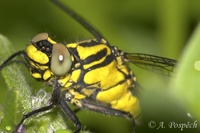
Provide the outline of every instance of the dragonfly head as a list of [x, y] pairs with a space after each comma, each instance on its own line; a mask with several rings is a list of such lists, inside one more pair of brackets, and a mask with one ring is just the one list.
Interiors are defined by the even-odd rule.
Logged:
[[60, 43], [58, 43], [51, 39], [47, 33], [41, 33], [37, 35], [31, 40], [31, 44], [27, 47], [26, 52], [28, 57], [28, 61], [31, 75], [35, 78], [39, 80], [47, 80], [53, 76], [53, 75], [58, 76], [63, 76], [67, 74], [70, 70], [72, 65], [71, 55], [70, 55], [69, 51], [66, 46]]

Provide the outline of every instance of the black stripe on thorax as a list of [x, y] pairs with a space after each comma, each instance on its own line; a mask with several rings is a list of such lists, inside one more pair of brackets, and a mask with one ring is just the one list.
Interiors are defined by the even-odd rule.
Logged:
[[107, 58], [102, 62], [98, 64], [94, 65], [86, 70], [87, 71], [89, 71], [100, 68], [101, 67], [103, 67], [111, 63], [114, 59], [112, 54], [109, 55], [105, 57]]
[[101, 43], [98, 42], [93, 40], [90, 41], [77, 44], [82, 47], [90, 47], [95, 46]]
[[84, 65], [85, 64], [88, 64], [93, 62], [99, 60], [107, 55], [107, 49], [105, 48], [99, 51], [95, 54], [89, 56], [83, 60]]

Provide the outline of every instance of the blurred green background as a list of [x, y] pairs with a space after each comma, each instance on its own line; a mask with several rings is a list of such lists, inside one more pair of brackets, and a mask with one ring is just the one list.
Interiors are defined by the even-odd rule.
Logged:
[[[121, 1], [111, 0], [107, 1], [81, 0], [61, 0], [88, 21], [113, 45], [117, 46], [128, 52], [135, 52], [144, 53], [167, 57], [175, 59], [179, 59], [184, 48], [199, 20], [200, 8], [200, 0], [127, 0]], [[83, 40], [93, 38], [93, 36], [76, 22], [47, 0], [36, 0], [32, 1], [22, 0], [0, 0], [0, 33], [7, 37], [11, 42], [15, 51], [25, 49], [32, 37], [41, 32], [48, 32], [52, 38], [58, 42], [62, 42], [69, 43]], [[147, 126], [148, 121], [154, 118], [160, 122], [159, 120], [163, 118], [163, 112], [166, 112], [166, 117], [168, 116], [172, 118], [171, 114], [175, 115], [182, 109], [168, 94], [167, 87], [169, 80], [173, 80], [173, 77], [166, 77], [135, 67], [131, 65], [140, 85], [147, 93], [141, 96], [141, 105], [144, 111], [144, 116], [147, 116], [145, 122], [145, 126]], [[120, 118], [114, 118], [85, 111], [78, 114], [84, 126], [91, 131], [98, 133], [113, 132], [117, 133], [125, 132], [130, 132], [130, 122]], [[34, 94], [35, 95], [42, 85], [42, 83], [38, 83], [29, 76], [27, 71], [25, 74]], [[0, 104], [3, 106], [6, 101], [6, 97], [7, 93], [5, 84], [3, 83], [3, 79], [1, 76], [0, 87]], [[172, 107], [178, 107], [175, 111], [170, 112]], [[152, 131], [147, 128], [148, 133], [149, 131], [155, 132], [155, 130]], [[22, 67], [22, 71], [27, 68]], [[184, 111], [180, 115], [181, 118]], [[155, 99], [151, 100], [153, 96]]]

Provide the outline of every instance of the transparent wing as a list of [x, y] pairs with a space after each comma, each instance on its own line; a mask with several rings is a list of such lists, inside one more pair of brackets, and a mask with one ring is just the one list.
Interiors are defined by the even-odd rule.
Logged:
[[138, 53], [127, 53], [126, 52], [125, 57], [128, 61], [129, 62], [130, 62], [136, 65], [137, 66], [142, 68], [148, 70], [159, 73], [164, 75], [171, 76], [175, 69], [177, 61], [172, 59], [167, 58], [153, 55]]

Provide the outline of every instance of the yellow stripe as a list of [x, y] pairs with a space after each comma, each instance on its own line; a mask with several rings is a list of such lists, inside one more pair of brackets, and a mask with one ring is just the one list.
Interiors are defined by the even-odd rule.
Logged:
[[66, 47], [71, 48], [76, 48], [77, 47], [77, 43], [70, 43], [66, 45]]
[[27, 48], [26, 52], [27, 52], [28, 57], [36, 62], [41, 64], [45, 64], [49, 62], [49, 60], [48, 56], [44, 53], [38, 50], [37, 49], [34, 45], [29, 45]]
[[69, 87], [71, 84], [67, 86], [65, 86], [68, 81], [69, 81], [70, 77], [70, 75], [68, 75], [62, 78], [58, 79], [58, 81], [61, 85], [62, 86]]
[[82, 99], [86, 97], [85, 95], [79, 93], [74, 91], [74, 89], [70, 89], [69, 91], [74, 97], [74, 99]]
[[56, 42], [49, 37], [48, 36], [47, 41], [48, 41], [52, 44], [56, 44], [58, 42]]
[[35, 62], [29, 61], [30, 65], [33, 67], [41, 70], [45, 70], [49, 68], [48, 66], [42, 66], [38, 64], [33, 63]]
[[84, 69], [87, 69], [97, 64], [99, 64], [103, 62], [106, 58], [106, 56], [105, 56], [99, 60], [94, 61], [91, 63], [83, 65]]
[[71, 78], [72, 81], [77, 82], [80, 76], [81, 72], [81, 70], [79, 68], [78, 70], [74, 70], [72, 73]]
[[104, 102], [109, 103], [114, 100], [120, 99], [121, 96], [126, 92], [128, 87], [126, 83], [127, 82], [123, 82], [125, 83], [119, 84], [107, 90], [102, 91], [97, 94], [96, 99]]
[[83, 47], [78, 45], [77, 48], [78, 53], [81, 53], [79, 55], [81, 60], [83, 60], [87, 58], [88, 56], [93, 55], [94, 55], [99, 51], [105, 48], [107, 49], [108, 53], [107, 54], [109, 55], [111, 53], [109, 47], [104, 44], [98, 44], [98, 45], [90, 47]]
[[46, 80], [51, 77], [51, 71], [50, 70], [46, 70], [43, 75], [43, 79]]
[[40, 73], [31, 73], [32, 76], [37, 79], [42, 77]]
[[122, 97], [118, 100], [111, 102], [112, 108], [120, 110], [131, 113], [134, 118], [135, 118], [140, 115], [141, 111], [139, 103], [139, 101], [136, 96], [135, 98], [131, 93], [130, 91], [126, 91], [128, 92], [124, 94], [126, 95], [122, 95]]
[[92, 70], [86, 73], [84, 77], [84, 82], [87, 84], [93, 84], [99, 82], [100, 82], [101, 86], [101, 89], [107, 89], [117, 84], [121, 81], [123, 81], [125, 77], [124, 78], [124, 74], [117, 70], [116, 65], [115, 59], [114, 61], [113, 61], [109, 64], [105, 66]]

